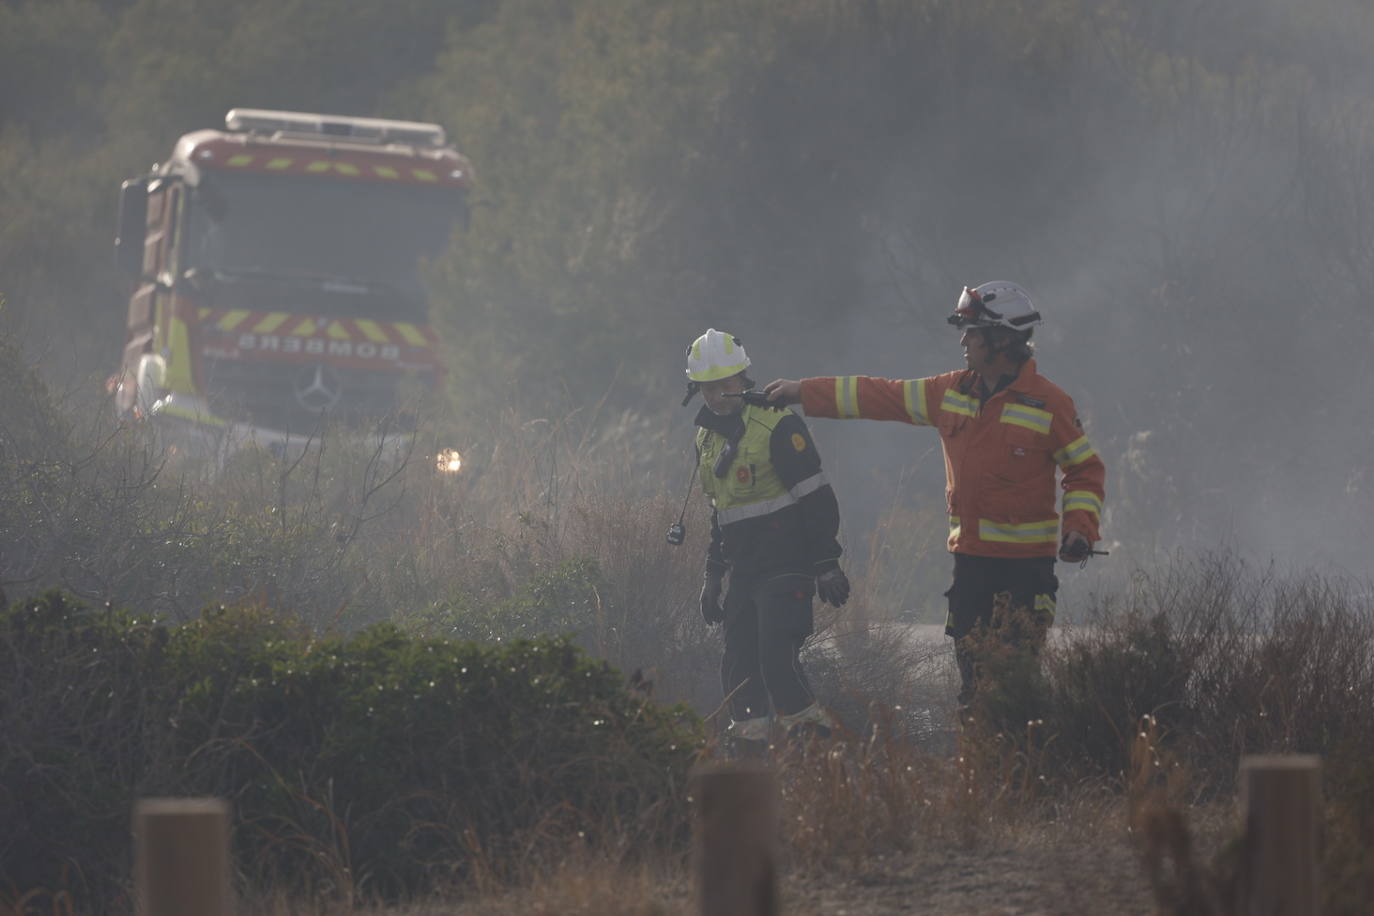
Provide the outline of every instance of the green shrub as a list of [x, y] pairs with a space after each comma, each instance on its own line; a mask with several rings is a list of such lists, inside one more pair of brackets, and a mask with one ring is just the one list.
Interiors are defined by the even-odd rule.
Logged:
[[85, 611], [52, 592], [38, 600], [13, 604], [0, 614], [0, 891], [20, 893], [38, 886], [104, 894], [126, 883], [130, 805], [147, 779], [172, 786], [165, 729], [167, 706], [161, 699], [161, 672], [167, 632], [118, 612]]
[[494, 858], [572, 835], [651, 848], [681, 840], [685, 826], [685, 773], [699, 743], [699, 728], [683, 710], [663, 710], [630, 691], [614, 668], [589, 659], [564, 639], [518, 640], [500, 647], [408, 636], [383, 624], [346, 637], [313, 639], [294, 623], [257, 607], [218, 609], [172, 630], [124, 614], [84, 610], [51, 593], [0, 615], [0, 710], [7, 740], [0, 747], [0, 862], [0, 885], [17, 894], [38, 887], [70, 889], [95, 907], [128, 887], [129, 813], [136, 797], [209, 794], [229, 799], [235, 811], [234, 843], [238, 867], [255, 885], [276, 883], [344, 897], [424, 891], [434, 879], [462, 876], [477, 856]]
[[604, 579], [596, 560], [581, 558], [564, 561], [550, 568], [540, 569], [510, 597], [494, 602], [484, 602], [481, 593], [460, 592], [413, 618], [410, 623], [426, 632], [438, 633], [454, 638], [494, 643], [553, 634], [568, 635], [585, 645], [591, 640], [601, 606], [600, 593], [605, 590]]

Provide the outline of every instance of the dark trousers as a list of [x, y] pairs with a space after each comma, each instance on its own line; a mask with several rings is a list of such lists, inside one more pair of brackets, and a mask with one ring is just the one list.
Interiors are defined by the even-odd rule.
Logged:
[[770, 708], [779, 715], [794, 714], [814, 703], [814, 695], [802, 669], [799, 654], [806, 639], [813, 631], [814, 578], [802, 574], [748, 575], [732, 572], [724, 604], [724, 651], [721, 667], [721, 682], [726, 696], [732, 696], [729, 706], [731, 717], [737, 721], [769, 715]]
[[[979, 654], [968, 635], [978, 626], [1003, 629], [1002, 635], [1029, 651], [1038, 652], [1053, 621], [1058, 583], [1053, 557], [1022, 559], [993, 558], [956, 553], [952, 586], [945, 594], [948, 600], [946, 634], [955, 640], [955, 655], [961, 677], [960, 704], [967, 704], [975, 694]], [[1009, 593], [1009, 611], [1025, 611], [1025, 616], [1013, 621], [994, 620], [993, 613], [999, 593]]]

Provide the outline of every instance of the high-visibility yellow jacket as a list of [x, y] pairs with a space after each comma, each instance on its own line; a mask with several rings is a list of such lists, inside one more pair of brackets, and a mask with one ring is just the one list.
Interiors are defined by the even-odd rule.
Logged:
[[[1077, 531], [1096, 543], [1104, 497], [1105, 466], [1087, 440], [1070, 396], [1037, 372], [1034, 360], [1026, 361], [1016, 378], [983, 401], [978, 394], [976, 373], [966, 370], [913, 380], [892, 380], [862, 376], [809, 378], [802, 381], [802, 403], [807, 416], [893, 420], [936, 427], [941, 438], [946, 467], [950, 551], [972, 555], [1012, 558], [1055, 556], [1060, 540], [1060, 506], [1064, 532]], [[1062, 469], [1062, 503], [1056, 507], [1055, 467]]]
[[696, 419], [699, 472], [704, 491], [712, 503], [712, 535], [706, 559], [709, 568], [759, 574], [791, 572], [817, 576], [837, 566], [842, 551], [837, 539], [839, 516], [837, 500], [821, 468], [821, 459], [804, 421], [794, 411], [746, 405], [737, 413], [719, 417], [703, 406]]

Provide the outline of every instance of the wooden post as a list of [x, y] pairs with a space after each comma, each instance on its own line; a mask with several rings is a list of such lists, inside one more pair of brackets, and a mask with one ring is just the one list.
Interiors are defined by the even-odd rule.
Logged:
[[1246, 756], [1241, 761], [1241, 805], [1245, 821], [1245, 837], [1241, 912], [1250, 916], [1314, 916], [1320, 909], [1318, 833], [1321, 807], [1319, 758], [1311, 755]]
[[135, 884], [138, 916], [232, 916], [228, 843], [229, 807], [225, 800], [213, 798], [155, 798], [138, 800], [134, 809], [134, 827], [136, 842], [136, 863]]
[[777, 789], [773, 771], [759, 761], [708, 765], [693, 773], [692, 794], [696, 804], [695, 859], [700, 913], [704, 916], [776, 916], [779, 912], [776, 863]]

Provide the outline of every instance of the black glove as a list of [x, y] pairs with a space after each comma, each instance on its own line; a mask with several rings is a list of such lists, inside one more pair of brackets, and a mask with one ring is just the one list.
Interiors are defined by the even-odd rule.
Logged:
[[723, 584], [723, 572], [716, 572], [708, 569], [704, 575], [703, 586], [700, 595], [700, 606], [703, 619], [709, 625], [721, 623], [724, 619], [724, 614], [721, 602]]
[[1078, 532], [1066, 531], [1063, 536], [1059, 552], [1059, 558], [1066, 562], [1079, 562], [1087, 559], [1093, 546], [1084, 535]]
[[848, 599], [850, 592], [850, 585], [846, 576], [838, 566], [820, 575], [816, 581], [817, 595], [824, 602], [837, 607], [843, 606]]

